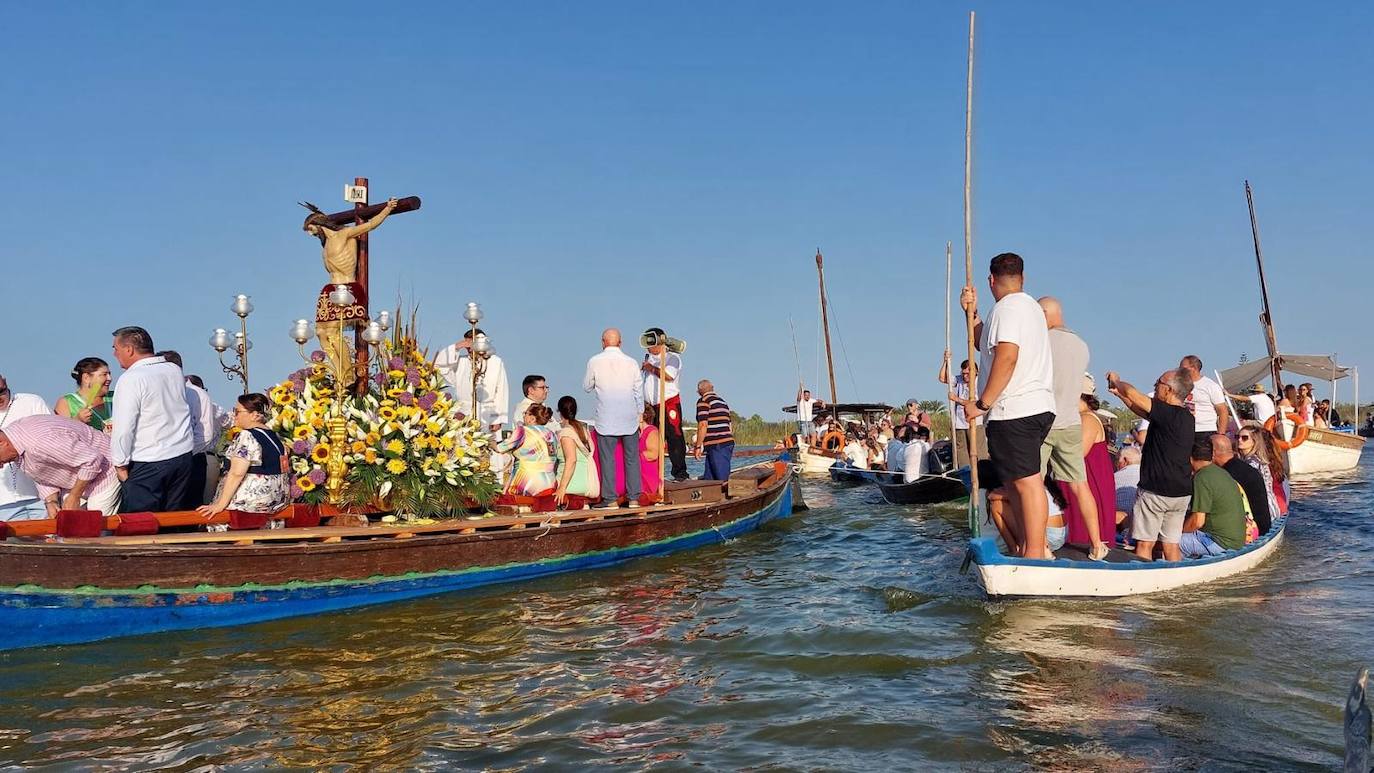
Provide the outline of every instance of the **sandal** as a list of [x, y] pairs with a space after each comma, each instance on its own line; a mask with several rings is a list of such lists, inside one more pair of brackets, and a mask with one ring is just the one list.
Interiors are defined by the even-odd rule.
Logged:
[[1109, 554], [1110, 548], [1105, 542], [1101, 542], [1088, 553], [1088, 560], [1092, 561], [1103, 562]]

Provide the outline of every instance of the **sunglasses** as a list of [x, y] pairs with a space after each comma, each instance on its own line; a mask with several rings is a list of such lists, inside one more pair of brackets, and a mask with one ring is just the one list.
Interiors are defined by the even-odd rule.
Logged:
[[1253, 440], [1253, 435], [1246, 433], [1242, 433], [1238, 435], [1238, 439], [1243, 440]]

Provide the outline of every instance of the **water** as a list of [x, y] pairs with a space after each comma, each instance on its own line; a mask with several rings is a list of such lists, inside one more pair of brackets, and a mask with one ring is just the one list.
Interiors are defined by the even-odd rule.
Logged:
[[0, 765], [161, 769], [261, 768], [553, 769], [589, 766], [732, 769], [1177, 770], [1332, 769], [1340, 764], [1342, 700], [1359, 666], [1374, 663], [1371, 635], [1371, 459], [1358, 472], [1302, 486], [1286, 543], [1274, 558], [1249, 575], [1152, 599], [986, 602], [971, 577], [957, 574], [966, 538], [961, 508], [902, 509], [877, 503], [874, 490], [807, 483], [809, 511], [727, 544], [608, 569], [349, 613], [259, 625], [0, 654]]

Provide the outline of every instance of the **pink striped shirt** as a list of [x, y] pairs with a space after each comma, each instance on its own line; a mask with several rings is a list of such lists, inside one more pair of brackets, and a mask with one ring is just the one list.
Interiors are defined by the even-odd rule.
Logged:
[[46, 499], [56, 493], [71, 490], [78, 480], [88, 481], [85, 496], [89, 497], [119, 485], [110, 457], [110, 441], [107, 435], [71, 418], [54, 415], [35, 415], [22, 418], [5, 427], [4, 432], [19, 455], [16, 462], [21, 470], [34, 481], [42, 498]]

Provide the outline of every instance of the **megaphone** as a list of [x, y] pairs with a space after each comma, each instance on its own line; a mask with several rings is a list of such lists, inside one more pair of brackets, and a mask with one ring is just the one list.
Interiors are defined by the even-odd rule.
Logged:
[[668, 336], [661, 328], [650, 328], [643, 333], [640, 338], [640, 345], [646, 349], [660, 345], [665, 345], [668, 351], [678, 354], [684, 352], [687, 347], [687, 341]]

